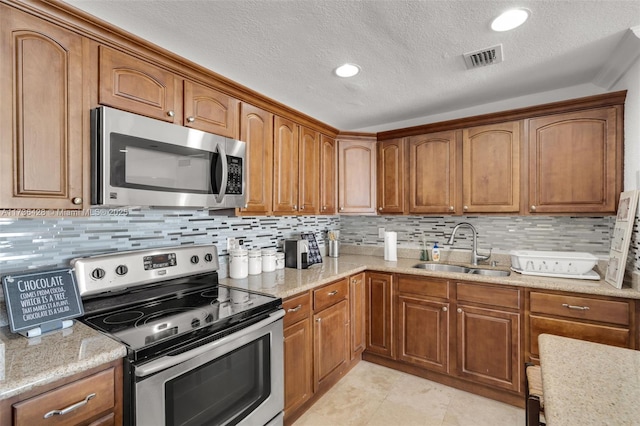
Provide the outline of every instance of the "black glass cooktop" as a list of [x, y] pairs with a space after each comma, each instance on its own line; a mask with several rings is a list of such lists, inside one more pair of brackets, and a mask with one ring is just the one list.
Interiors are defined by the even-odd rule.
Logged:
[[260, 320], [281, 306], [281, 299], [276, 297], [246, 290], [217, 285], [217, 275], [206, 274], [196, 277], [178, 279], [140, 291], [113, 296], [108, 298], [85, 301], [85, 311], [89, 313], [82, 320], [87, 324], [107, 334], [120, 341], [128, 347], [130, 359], [140, 360], [177, 350], [209, 336], [232, 330], [242, 323], [243, 327]]

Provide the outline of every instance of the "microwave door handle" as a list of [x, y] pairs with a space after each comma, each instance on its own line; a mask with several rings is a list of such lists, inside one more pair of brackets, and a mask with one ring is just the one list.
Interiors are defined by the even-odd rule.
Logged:
[[[226, 192], [227, 181], [228, 175], [228, 169], [227, 158], [223, 143], [218, 144], [218, 149], [222, 166], [222, 177], [219, 194], [214, 198], [218, 204], [222, 203]], [[215, 173], [215, 168], [216, 167], [212, 168], [212, 173]], [[216, 181], [215, 180], [214, 176], [212, 176], [212, 182]]]

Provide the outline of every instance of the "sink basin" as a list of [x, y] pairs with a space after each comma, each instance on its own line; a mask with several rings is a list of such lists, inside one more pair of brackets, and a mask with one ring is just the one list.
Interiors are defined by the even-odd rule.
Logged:
[[503, 277], [508, 276], [510, 275], [510, 271], [501, 270], [487, 269], [473, 269], [469, 271], [469, 273], [479, 275], [483, 275], [499, 277]]
[[433, 263], [421, 263], [413, 266], [416, 268], [433, 271], [452, 272], [463, 273], [467, 273], [471, 270], [465, 267], [454, 265], [441, 264]]
[[491, 269], [474, 269], [456, 265], [441, 264], [433, 263], [421, 263], [413, 266], [415, 268], [433, 271], [447, 272], [464, 273], [470, 274], [491, 276], [500, 277], [510, 276], [510, 271]]

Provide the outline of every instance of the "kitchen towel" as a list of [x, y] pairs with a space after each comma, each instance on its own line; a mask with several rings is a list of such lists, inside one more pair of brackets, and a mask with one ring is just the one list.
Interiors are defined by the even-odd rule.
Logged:
[[384, 232], [384, 261], [397, 261], [397, 232]]

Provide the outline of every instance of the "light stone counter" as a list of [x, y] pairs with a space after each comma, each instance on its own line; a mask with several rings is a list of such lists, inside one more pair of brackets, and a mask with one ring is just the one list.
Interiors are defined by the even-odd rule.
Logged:
[[109, 362], [124, 357], [126, 353], [126, 349], [123, 345], [75, 320], [73, 326], [67, 329], [53, 331], [38, 337], [28, 339], [18, 334], [11, 333], [8, 327], [0, 327], [0, 399], [6, 399], [37, 387]]
[[631, 425], [640, 425], [640, 351], [594, 343], [546, 334], [541, 334], [539, 338], [540, 357], [546, 421], [548, 426]]
[[[243, 279], [224, 278], [219, 281], [223, 284], [263, 292], [285, 298], [302, 292], [366, 270], [393, 273], [413, 274], [422, 276], [498, 284], [505, 284], [517, 286], [553, 290], [557, 290], [589, 294], [636, 299], [640, 299], [640, 291], [629, 288], [618, 289], [607, 283], [602, 279], [598, 281], [541, 277], [519, 274], [512, 271], [508, 277], [496, 277], [471, 274], [429, 271], [413, 268], [420, 261], [414, 258], [398, 258], [398, 262], [386, 262], [381, 256], [354, 254], [346, 254], [337, 258], [323, 257], [323, 263], [313, 265], [305, 270], [300, 270], [288, 268], [260, 274]], [[448, 259], [448, 263], [470, 265], [459, 262], [453, 262], [457, 259]], [[501, 266], [510, 263], [507, 261], [500, 261]], [[481, 265], [477, 268], [491, 268], [487, 265]], [[508, 269], [504, 266], [491, 269]], [[601, 278], [603, 273], [599, 271]]]

